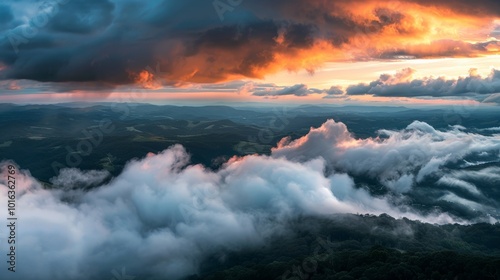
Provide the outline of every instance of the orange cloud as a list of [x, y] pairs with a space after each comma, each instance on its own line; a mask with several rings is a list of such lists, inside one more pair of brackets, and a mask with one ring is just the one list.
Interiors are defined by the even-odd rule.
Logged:
[[[162, 78], [173, 83], [184, 82], [210, 83], [245, 78], [262, 78], [269, 74], [276, 73], [283, 70], [294, 71], [305, 69], [312, 73], [326, 62], [384, 59], [452, 57], [470, 57], [500, 53], [500, 43], [488, 36], [495, 27], [498, 18], [485, 12], [481, 14], [468, 13], [463, 7], [418, 1], [414, 2], [404, 1], [318, 1], [306, 2], [293, 11], [301, 9], [301, 14], [288, 10], [284, 13], [292, 13], [297, 23], [291, 24], [278, 24], [279, 20], [258, 25], [214, 28], [205, 32], [186, 46], [185, 42], [179, 41], [166, 53], [163, 49], [155, 54], [166, 72], [161, 73]], [[140, 71], [135, 82], [147, 87], [152, 87], [151, 77]]]
[[[144, 9], [127, 9], [123, 6], [125, 1], [116, 1], [116, 15], [109, 18], [108, 24], [114, 28], [96, 29], [89, 33], [73, 32], [70, 38], [53, 30], [46, 30], [47, 34], [18, 45], [19, 51], [16, 55], [10, 50], [0, 52], [0, 79], [27, 80], [46, 82], [96, 82], [107, 85], [136, 84], [143, 88], [157, 89], [167, 85], [182, 86], [185, 82], [210, 83], [245, 78], [259, 79], [284, 70], [295, 71], [306, 69], [309, 73], [313, 73], [327, 62], [363, 61], [414, 58], [471, 57], [499, 53], [500, 45], [495, 36], [498, 32], [500, 16], [500, 5], [498, 0], [402, 0], [398, 1], [364, 0], [278, 0], [272, 1], [254, 0], [248, 1], [224, 21], [220, 21], [213, 10], [193, 9], [191, 1], [175, 1], [166, 6], [161, 5]], [[36, 47], [42, 42], [66, 42], [62, 44], [50, 44], [44, 47]], [[171, 15], [172, 11], [193, 11], [182, 15]], [[14, 22], [22, 22], [21, 16]]]
[[143, 70], [136, 75], [134, 79], [135, 79], [135, 83], [146, 89], [157, 89], [161, 88], [161, 84], [158, 80], [154, 75], [154, 74], [146, 70]]

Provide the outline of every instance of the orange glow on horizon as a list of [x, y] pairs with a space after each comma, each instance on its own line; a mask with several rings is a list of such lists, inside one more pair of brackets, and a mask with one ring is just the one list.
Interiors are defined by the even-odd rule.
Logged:
[[333, 99], [321, 99], [318, 94], [305, 97], [294, 96], [290, 96], [283, 98], [272, 98], [264, 99], [260, 97], [249, 95], [245, 97], [238, 96], [235, 92], [184, 92], [180, 93], [150, 92], [138, 92], [114, 92], [106, 94], [91, 92], [55, 93], [11, 94], [4, 94], [0, 96], [0, 103], [38, 104], [53, 103], [57, 99], [57, 103], [85, 101], [83, 102], [113, 102], [136, 103], [179, 104], [186, 102], [190, 103], [199, 101], [201, 104], [215, 102], [224, 102], [233, 103], [249, 102], [267, 104], [287, 104], [291, 105], [310, 104], [341, 105], [358, 104], [407, 106], [416, 105], [445, 106], [447, 105], [456, 106], [478, 106], [487, 105], [474, 100], [442, 99], [428, 99], [397, 97], [380, 97], [367, 95], [355, 96], [349, 96], [345, 98]]

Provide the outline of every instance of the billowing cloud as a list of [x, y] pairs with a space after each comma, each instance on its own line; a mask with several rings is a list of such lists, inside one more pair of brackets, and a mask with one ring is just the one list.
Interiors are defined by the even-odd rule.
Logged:
[[377, 96], [402, 97], [420, 97], [424, 96], [441, 97], [450, 97], [483, 95], [482, 99], [486, 102], [494, 102], [496, 94], [500, 92], [500, 70], [492, 69], [490, 74], [484, 78], [477, 74], [477, 69], [470, 69], [468, 77], [460, 77], [457, 79], [448, 79], [444, 77], [428, 77], [420, 79], [414, 78], [415, 70], [410, 68], [406, 68], [393, 75], [389, 74], [383, 74], [376, 80], [366, 84], [351, 85], [346, 90], [347, 95], [356, 95], [369, 94]]
[[[423, 213], [406, 204], [405, 196], [413, 192], [419, 180], [436, 173], [437, 184], [451, 187], [435, 197], [435, 203], [442, 201], [476, 209], [482, 213], [494, 213], [496, 204], [487, 200], [470, 180], [498, 180], [498, 167], [474, 171], [458, 171], [442, 176], [438, 168], [460, 160], [472, 154], [486, 152], [499, 155], [500, 137], [467, 133], [457, 128], [446, 131], [439, 131], [422, 122], [414, 122], [402, 131], [382, 131], [379, 138], [355, 139], [344, 124], [329, 120], [319, 128], [314, 128], [305, 136], [294, 141], [283, 140], [270, 156], [254, 155], [230, 158], [218, 171], [210, 170], [201, 165], [189, 165], [189, 156], [181, 145], [176, 145], [158, 154], [148, 154], [145, 158], [130, 161], [119, 176], [106, 183], [96, 186], [108, 176], [107, 172], [66, 169], [51, 181], [55, 187], [45, 188], [25, 171], [19, 170], [16, 176], [17, 193], [16, 202], [17, 215], [22, 218], [22, 225], [17, 230], [17, 242], [18, 262], [31, 269], [21, 269], [14, 274], [5, 270], [0, 272], [4, 276], [9, 272], [9, 279], [29, 279], [33, 274], [39, 279], [99, 279], [109, 277], [114, 269], [125, 267], [130, 274], [142, 279], [163, 277], [178, 279], [196, 272], [204, 259], [216, 252], [226, 252], [261, 246], [274, 237], [288, 232], [287, 222], [301, 216], [320, 216], [338, 213], [385, 213], [397, 217], [405, 217], [433, 223], [469, 222], [443, 210]], [[377, 196], [355, 183], [356, 173], [375, 178], [392, 192]], [[7, 161], [0, 164], [2, 172], [0, 179], [0, 203], [6, 206], [8, 189], [6, 183]], [[485, 201], [462, 196], [457, 190], [465, 191]], [[494, 217], [480, 219], [495, 222]], [[86, 192], [76, 187], [84, 184]]]
[[92, 170], [83, 172], [77, 169], [73, 168], [65, 168], [58, 171], [60, 172], [58, 176], [53, 178], [50, 180], [51, 184], [58, 188], [69, 189], [84, 189], [97, 186], [110, 176], [110, 172], [106, 171]]
[[477, 188], [477, 187], [470, 183], [456, 178], [445, 176], [441, 178], [440, 178], [438, 182], [438, 184], [461, 188], [471, 193], [476, 195], [480, 194], [480, 192]]
[[0, 63], [6, 66], [0, 73], [0, 79], [27, 79], [48, 82], [96, 82], [109, 85], [137, 83], [149, 79], [144, 71], [148, 66], [161, 65], [161, 78], [173, 85], [183, 82], [211, 82], [248, 78], [261, 78], [268, 74], [284, 70], [294, 71], [304, 69], [313, 72], [326, 61], [337, 61], [413, 57], [472, 56], [498, 52], [498, 42], [493, 37], [486, 40], [496, 27], [495, 21], [500, 15], [496, 2], [483, 0], [479, 3], [413, 0], [401, 1], [307, 1], [303, 0], [283, 1], [207, 1], [193, 0], [177, 2], [156, 0], [144, 5], [134, 0], [85, 1], [81, 0], [67, 1], [57, 0], [35, 4], [31, 1], [24, 0], [1, 5], [0, 40]]
[[[17, 215], [22, 218], [23, 226], [18, 228], [18, 262], [30, 267], [9, 275], [10, 279], [27, 279], [34, 274], [39, 279], [68, 279], [107, 278], [114, 269], [126, 267], [128, 272], [142, 279], [160, 277], [178, 279], [197, 271], [202, 260], [216, 252], [239, 250], [265, 244], [271, 236], [287, 233], [287, 222], [302, 215], [324, 215], [336, 213], [387, 213], [393, 216], [439, 223], [464, 222], [446, 213], [437, 212], [422, 214], [408, 206], [393, 204], [399, 199], [389, 196], [373, 196], [363, 188], [357, 188], [352, 178], [344, 173], [325, 172], [327, 160], [313, 156], [303, 161], [292, 161], [282, 158], [255, 155], [230, 159], [219, 171], [211, 171], [200, 165], [189, 165], [189, 156], [182, 146], [176, 145], [161, 153], [130, 162], [119, 176], [104, 185], [83, 192], [73, 187], [86, 181], [94, 183], [105, 178], [106, 172], [80, 172], [75, 169], [66, 169], [51, 182], [61, 187], [46, 189], [24, 170], [17, 173]], [[343, 127], [338, 124], [337, 129], [341, 136], [330, 144], [335, 145], [350, 139]], [[1, 204], [7, 201], [6, 176], [1, 176]], [[2, 165], [2, 174], [7, 173], [5, 161]], [[399, 185], [406, 184], [400, 179]], [[330, 121], [325, 126], [333, 125]]]
[[500, 135], [486, 136], [465, 132], [458, 128], [453, 128], [448, 131], [438, 131], [426, 123], [417, 121], [414, 122], [401, 131], [380, 130], [378, 138], [357, 139], [349, 131], [345, 124], [329, 120], [318, 128], [312, 128], [307, 135], [292, 141], [288, 138], [282, 139], [276, 148], [272, 149], [272, 155], [278, 158], [282, 157], [299, 162], [319, 157], [324, 159], [331, 170], [345, 172], [356, 175], [369, 176], [380, 181], [384, 185], [393, 189], [400, 187], [402, 193], [408, 191], [411, 186], [409, 175], [414, 176], [415, 182], [420, 182], [426, 177], [436, 173], [444, 165], [459, 162], [472, 156], [487, 152], [498, 155], [500, 151]]
[[64, 5], [60, 5], [60, 9], [49, 22], [47, 26], [49, 31], [70, 33], [77, 34], [85, 34], [94, 33], [107, 27], [112, 22], [113, 16], [114, 5], [111, 1], [92, 0], [90, 1], [67, 1]]
[[253, 92], [253, 95], [258, 96], [278, 96], [289, 95], [302, 96], [306, 96], [310, 94], [310, 93], [314, 93], [314, 91], [309, 90], [307, 86], [303, 84], [298, 84], [290, 87], [286, 87], [278, 90], [274, 90], [258, 91]]
[[2, 4], [1, 6], [0, 4], [0, 31], [5, 28], [6, 25], [10, 23], [13, 19], [14, 18], [10, 7], [6, 5]]

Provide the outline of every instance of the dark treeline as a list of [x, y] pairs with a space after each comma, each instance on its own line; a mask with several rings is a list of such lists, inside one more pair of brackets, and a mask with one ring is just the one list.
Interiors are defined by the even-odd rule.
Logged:
[[223, 252], [213, 256], [203, 264], [201, 272], [188, 278], [190, 280], [208, 279], [212, 280], [221, 279], [287, 279], [291, 280], [312, 279], [500, 279], [500, 224], [448, 225], [434, 225], [406, 219], [395, 219], [386, 215], [375, 216], [371, 215], [337, 215], [329, 218], [316, 218], [304, 217], [289, 224], [290, 232], [271, 241], [265, 247], [239, 252]]

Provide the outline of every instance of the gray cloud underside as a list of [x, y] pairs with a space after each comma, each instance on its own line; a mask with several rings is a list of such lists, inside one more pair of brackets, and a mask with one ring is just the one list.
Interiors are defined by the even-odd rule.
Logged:
[[470, 75], [466, 77], [461, 77], [457, 79], [447, 79], [443, 77], [434, 78], [430, 77], [419, 79], [413, 79], [412, 76], [415, 70], [408, 68], [400, 71], [396, 75], [385, 74], [381, 75], [380, 78], [367, 84], [350, 85], [346, 90], [347, 95], [359, 95], [368, 94], [377, 96], [400, 97], [420, 97], [424, 96], [439, 97], [455, 97], [474, 96], [474, 94], [485, 95], [495, 94], [500, 92], [500, 70], [493, 69], [488, 77], [482, 77], [474, 73], [476, 69], [471, 69]]
[[[193, 0], [182, 1], [158, 0], [144, 2], [133, 0], [55, 0], [38, 3], [22, 0], [0, 5], [0, 68], [7, 67], [0, 71], [0, 79], [27, 79], [48, 82], [93, 82], [101, 84], [127, 84], [135, 82], [130, 73], [137, 73], [160, 62], [164, 76], [174, 83], [178, 80], [187, 80], [199, 82], [224, 80], [232, 75], [247, 77], [258, 77], [262, 75], [259, 71], [274, 62], [277, 55], [290, 54], [309, 49], [319, 39], [326, 41], [335, 49], [350, 43], [359, 34], [367, 37], [376, 36], [385, 28], [395, 28], [403, 36], [411, 36], [416, 31], [401, 24], [405, 17], [412, 16], [404, 11], [385, 8], [374, 8], [372, 21], [359, 22], [346, 7], [350, 2], [343, 0], [333, 2], [297, 0], [289, 1], [241, 1], [220, 13], [211, 1]], [[483, 0], [479, 2], [408, 0], [403, 2], [415, 3], [424, 6], [445, 7], [457, 13], [473, 16], [500, 16], [497, 0]], [[457, 47], [473, 52], [481, 51], [494, 42], [471, 44], [464, 42], [444, 42], [448, 45], [443, 53], [437, 55], [455, 55]], [[375, 53], [373, 57], [416, 56], [426, 56], [434, 54], [416, 53], [403, 49], [395, 52]], [[282, 38], [281, 43], [276, 42], [278, 37]]]

